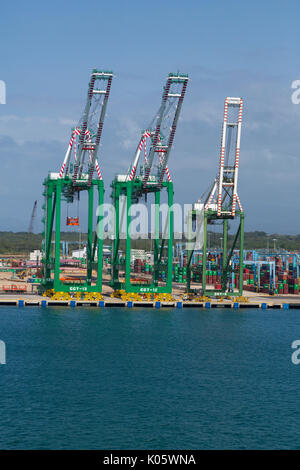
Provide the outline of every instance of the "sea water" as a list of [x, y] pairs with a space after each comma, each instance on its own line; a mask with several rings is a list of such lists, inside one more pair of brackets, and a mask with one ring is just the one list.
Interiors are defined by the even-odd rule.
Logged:
[[6, 349], [6, 363], [0, 365], [0, 449], [284, 449], [300, 449], [300, 365], [293, 364], [291, 343], [300, 337], [300, 310], [212, 309], [191, 308], [185, 309], [70, 308], [4, 307], [0, 308], [0, 340], [4, 341]]

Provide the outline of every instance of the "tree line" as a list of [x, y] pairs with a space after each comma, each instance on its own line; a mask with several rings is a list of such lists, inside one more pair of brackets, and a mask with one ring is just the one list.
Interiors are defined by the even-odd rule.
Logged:
[[[255, 231], [251, 232], [245, 232], [245, 249], [264, 249], [273, 252], [275, 247], [276, 251], [280, 249], [292, 251], [300, 250], [300, 234], [295, 235], [271, 234], [261, 231]], [[19, 255], [23, 254], [28, 255], [32, 250], [41, 249], [43, 236], [41, 233], [16, 232], [4, 231], [0, 231], [0, 255], [10, 255], [14, 254]], [[87, 237], [87, 233], [71, 232], [61, 232], [61, 240], [65, 240], [69, 242], [70, 249], [77, 249], [80, 241], [84, 242]], [[208, 231], [208, 249], [216, 248], [220, 249], [222, 245], [222, 232]], [[132, 248], [139, 249], [149, 250], [153, 249], [153, 241], [149, 240], [132, 240]], [[228, 246], [230, 246], [234, 238], [234, 234], [229, 234], [228, 241]], [[120, 248], [125, 248], [125, 241], [121, 239]], [[111, 241], [105, 239], [104, 245], [110, 245]], [[184, 237], [182, 240], [178, 240], [178, 242], [184, 242]], [[177, 242], [174, 239], [174, 246]], [[53, 240], [55, 234], [53, 232]]]

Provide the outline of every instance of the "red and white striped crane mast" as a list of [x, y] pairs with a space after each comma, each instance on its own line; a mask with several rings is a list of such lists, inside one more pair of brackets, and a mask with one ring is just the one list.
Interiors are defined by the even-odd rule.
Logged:
[[205, 209], [209, 209], [214, 202], [217, 204], [217, 217], [227, 216], [235, 218], [236, 206], [237, 203], [241, 212], [243, 209], [237, 191], [240, 150], [240, 146], [243, 106], [243, 98], [226, 97], [224, 105], [224, 113], [219, 162], [219, 171], [211, 191], [205, 203]]
[[[190, 291], [190, 265], [195, 246], [199, 243], [198, 247], [202, 246], [203, 253], [202, 270], [202, 285], [204, 294], [215, 293], [215, 291], [206, 291], [206, 284], [207, 228], [208, 224], [212, 224], [219, 220], [223, 225], [223, 243], [222, 280], [222, 293], [226, 292], [231, 271], [231, 259], [238, 240], [240, 245], [239, 249], [240, 253], [239, 272], [239, 292], [242, 296], [243, 286], [243, 258], [244, 236], [244, 212], [238, 195], [237, 188], [239, 168], [240, 146], [243, 106], [243, 99], [238, 97], [226, 97], [224, 105], [224, 112], [219, 161], [219, 171], [203, 203], [200, 198], [189, 215], [197, 222], [196, 236], [193, 242], [188, 242], [188, 258], [187, 263], [188, 273], [187, 290]], [[232, 246], [228, 255], [227, 251], [228, 231], [228, 219], [235, 219], [237, 214], [240, 219], [239, 227], [234, 238]]]

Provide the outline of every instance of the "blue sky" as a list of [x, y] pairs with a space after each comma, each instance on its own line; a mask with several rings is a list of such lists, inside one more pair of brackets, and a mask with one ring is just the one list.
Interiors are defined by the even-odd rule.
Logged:
[[[175, 186], [175, 201], [185, 203], [194, 202], [209, 185], [217, 171], [224, 97], [229, 96], [243, 96], [245, 105], [241, 144], [239, 194], [246, 213], [246, 230], [263, 230], [270, 233], [300, 233], [299, 201], [300, 149], [300, 106], [291, 103], [291, 82], [300, 78], [299, 47], [299, 1], [266, 1], [239, 2], [235, 1], [151, 1], [55, 1], [48, 2], [25, 1], [6, 2], [1, 6], [0, 25], [0, 79], [7, 83], [7, 103], [0, 106], [0, 158], [1, 164], [0, 205], [0, 230], [27, 230], [34, 200], [38, 198], [41, 209], [42, 181], [49, 170], [59, 171], [73, 123], [77, 123], [83, 109], [90, 72], [94, 67], [114, 70], [115, 74], [103, 134], [100, 163], [109, 198], [109, 186], [114, 174], [126, 170], [134, 152], [140, 132], [150, 121], [158, 107], [165, 78], [170, 71], [187, 72], [191, 79], [187, 92], [169, 164]], [[40, 213], [34, 229], [41, 230]]]

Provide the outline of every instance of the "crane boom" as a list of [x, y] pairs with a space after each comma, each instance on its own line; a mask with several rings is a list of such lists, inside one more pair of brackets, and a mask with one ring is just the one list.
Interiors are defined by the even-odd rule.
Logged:
[[31, 216], [28, 230], [28, 233], [33, 233], [33, 229], [34, 221], [36, 215], [37, 205], [37, 200], [35, 200], [33, 207]]
[[155, 126], [152, 132], [152, 143], [145, 167], [143, 182], [143, 187], [146, 188], [153, 164], [154, 158], [156, 154], [162, 154], [159, 162], [158, 179], [158, 185], [161, 186], [167, 167], [170, 152], [173, 142], [179, 116], [187, 85], [189, 79], [187, 75], [174, 74], [170, 73], [163, 90], [162, 101], [158, 112], [154, 120]]
[[[87, 100], [80, 128], [81, 129], [78, 148], [72, 181], [74, 186], [76, 181], [80, 165], [83, 167], [85, 155], [85, 151], [89, 151], [91, 156], [88, 166], [88, 185], [90, 186], [93, 175], [96, 160], [102, 134], [104, 119], [113, 76], [112, 72], [99, 71], [95, 69], [92, 73], [88, 91]], [[100, 109], [99, 121], [97, 123], [97, 115]], [[103, 85], [99, 88], [95, 88], [96, 84]], [[88, 130], [90, 131], [90, 136], [85, 132]]]
[[[60, 170], [59, 177], [68, 176], [72, 177], [72, 185], [71, 192], [75, 190], [76, 184], [76, 180], [81, 178], [85, 172], [88, 186], [90, 188], [95, 168], [100, 179], [102, 179], [101, 173], [97, 157], [99, 150], [106, 111], [113, 75], [111, 71], [102, 71], [94, 69], [91, 76], [88, 88], [87, 99], [83, 115], [77, 127], [73, 129], [63, 163]], [[74, 153], [74, 163], [71, 170], [70, 163], [73, 149]]]

